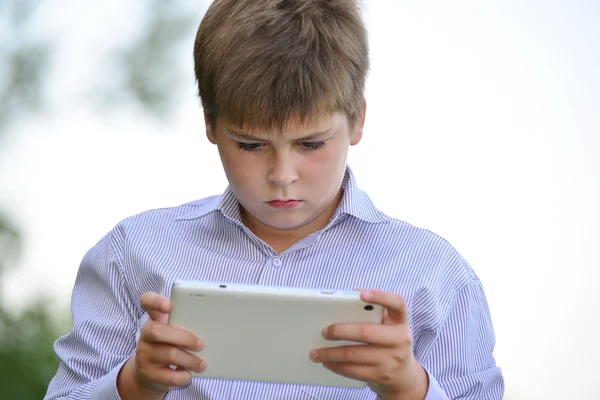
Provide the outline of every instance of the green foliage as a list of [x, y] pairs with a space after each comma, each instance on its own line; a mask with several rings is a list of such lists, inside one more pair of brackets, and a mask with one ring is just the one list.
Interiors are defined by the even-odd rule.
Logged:
[[59, 323], [56, 315], [52, 313], [46, 304], [40, 302], [20, 315], [13, 315], [0, 307], [0, 386], [2, 393], [2, 398], [25, 400], [42, 399], [46, 393], [48, 384], [58, 369], [58, 359], [53, 350], [53, 341], [68, 330], [66, 322]]
[[[115, 49], [109, 58], [107, 64], [112, 64], [122, 77], [112, 89], [100, 89], [98, 93], [99, 101], [103, 107], [113, 105], [118, 107], [122, 101], [114, 101], [127, 96], [145, 110], [147, 115], [162, 118], [168, 117], [173, 108], [177, 103], [177, 93], [180, 88], [182, 71], [182, 66], [172, 60], [178, 60], [178, 54], [180, 50], [176, 44], [181, 43], [183, 39], [187, 39], [186, 53], [191, 54], [195, 24], [194, 19], [186, 9], [174, 2], [165, 2], [161, 0], [147, 0], [147, 8], [148, 12], [145, 32], [130, 45], [122, 49]], [[184, 67], [192, 69], [191, 62]]]
[[[39, 299], [37, 303], [18, 315], [14, 314], [0, 304], [0, 389], [3, 399], [38, 400], [44, 397], [48, 384], [58, 368], [58, 360], [52, 348], [54, 340], [67, 331], [67, 324], [49, 309], [49, 302]], [[21, 238], [18, 229], [8, 216], [0, 213], [0, 287], [2, 283], [2, 274], [16, 263], [21, 250]]]
[[20, 253], [20, 243], [21, 243], [19, 231], [12, 220], [0, 210], [0, 283], [2, 276], [2, 272], [6, 271], [10, 266], [14, 264]]
[[[113, 105], [117, 110], [124, 101], [136, 104], [150, 116], [165, 117], [174, 105], [182, 73], [173, 61], [176, 57], [177, 44], [187, 37], [190, 47], [193, 39], [194, 15], [179, 1], [145, 0], [147, 13], [143, 34], [127, 47], [118, 46], [110, 51], [103, 68], [116, 71], [111, 78], [116, 84], [107, 90], [96, 90], [88, 100], [91, 106]], [[39, 24], [33, 23], [42, 0], [0, 0], [0, 22], [2, 37], [0, 44], [0, 145], [6, 137], [19, 131], [17, 122], [30, 115], [38, 115], [48, 108], [47, 84], [52, 78], [51, 70], [56, 60], [54, 49], [61, 46], [55, 38], [39, 32]], [[67, 312], [57, 312], [49, 301], [40, 300], [20, 314], [12, 313], [9, 307], [0, 303], [0, 399], [37, 400], [44, 398], [48, 384], [57, 371], [59, 361], [53, 350], [53, 342], [70, 329], [70, 322], [65, 319]], [[0, 209], [0, 290], [4, 273], [16, 265], [21, 251], [21, 236], [18, 224]]]
[[35, 34], [35, 26], [31, 23], [31, 19], [39, 4], [34, 0], [14, 0], [10, 1], [0, 2], [0, 23], [6, 23], [6, 29], [2, 29], [4, 35], [0, 47], [0, 134], [4, 133], [9, 124], [18, 116], [41, 111], [45, 100], [44, 89], [51, 57], [52, 45], [46, 39]]

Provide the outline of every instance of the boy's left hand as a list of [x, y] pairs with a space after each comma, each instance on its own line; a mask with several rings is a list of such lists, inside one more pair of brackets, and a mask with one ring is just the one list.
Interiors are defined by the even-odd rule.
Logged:
[[381, 291], [361, 291], [361, 297], [363, 301], [384, 306], [385, 310], [382, 324], [337, 324], [326, 327], [323, 331], [323, 337], [328, 340], [347, 340], [365, 343], [358, 345], [316, 349], [310, 352], [310, 357], [313, 361], [322, 363], [327, 368], [336, 373], [352, 378], [368, 382], [369, 386], [383, 399], [424, 399], [428, 388], [428, 379], [425, 371], [415, 358], [412, 349], [412, 338], [408, 323], [408, 315], [406, 303], [400, 295]]

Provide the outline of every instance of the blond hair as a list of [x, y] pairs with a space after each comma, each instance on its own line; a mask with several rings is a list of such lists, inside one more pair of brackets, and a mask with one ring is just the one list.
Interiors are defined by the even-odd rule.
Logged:
[[239, 127], [250, 129], [281, 130], [291, 122], [310, 123], [327, 113], [344, 112], [352, 127], [362, 116], [365, 80], [369, 65], [367, 33], [356, 0], [214, 0], [199, 26], [194, 47], [195, 72], [201, 101], [208, 122], [214, 125], [218, 116], [223, 116]]

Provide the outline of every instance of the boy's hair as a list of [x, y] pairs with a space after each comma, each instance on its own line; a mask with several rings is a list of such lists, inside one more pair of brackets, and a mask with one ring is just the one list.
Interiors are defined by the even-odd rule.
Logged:
[[195, 72], [202, 104], [208, 123], [214, 127], [219, 114], [243, 129], [282, 130], [291, 123], [310, 124], [327, 113], [342, 112], [347, 116], [351, 127], [362, 118], [365, 80], [369, 65], [367, 33], [356, 0], [214, 0], [199, 26], [194, 47]]

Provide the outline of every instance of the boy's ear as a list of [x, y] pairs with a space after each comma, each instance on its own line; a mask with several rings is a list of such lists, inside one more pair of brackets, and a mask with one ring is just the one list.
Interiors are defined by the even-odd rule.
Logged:
[[210, 120], [206, 114], [204, 115], [205, 123], [206, 135], [209, 141], [213, 144], [217, 144], [215, 132], [216, 126], [216, 120], [214, 124], [210, 124]]
[[353, 146], [359, 143], [362, 138], [363, 131], [366, 117], [366, 100], [363, 100], [362, 111], [362, 115], [361, 119], [356, 125], [354, 133], [352, 135], [350, 143]]

